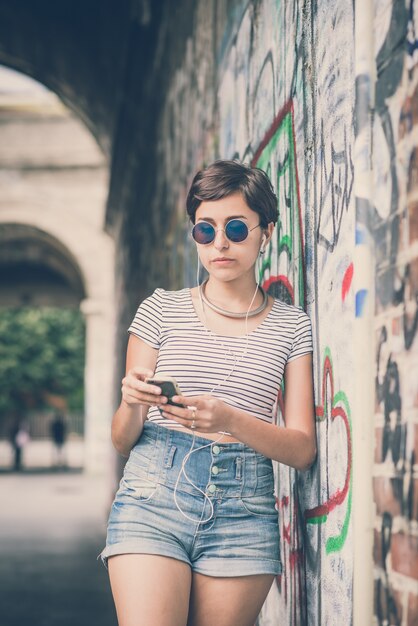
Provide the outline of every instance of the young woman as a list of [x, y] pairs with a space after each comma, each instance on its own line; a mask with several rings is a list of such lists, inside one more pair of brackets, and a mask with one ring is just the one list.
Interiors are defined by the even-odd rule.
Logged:
[[[265, 172], [233, 161], [218, 161], [196, 174], [187, 197], [187, 210], [191, 220], [199, 259], [210, 277], [199, 287], [172, 292], [158, 289], [140, 305], [130, 328], [125, 377], [122, 382], [122, 401], [112, 421], [112, 442], [121, 455], [129, 456], [110, 514], [106, 546], [100, 556], [108, 569], [120, 626], [253, 626], [276, 575], [281, 572], [278, 514], [275, 504], [272, 459], [304, 471], [311, 465], [316, 455], [312, 366], [312, 341], [310, 320], [303, 309], [270, 297], [256, 284], [255, 263], [270, 241], [277, 218], [277, 200]], [[168, 375], [175, 378], [181, 393], [168, 401], [159, 387], [146, 381]], [[285, 428], [272, 424], [283, 374], [285, 378]]]

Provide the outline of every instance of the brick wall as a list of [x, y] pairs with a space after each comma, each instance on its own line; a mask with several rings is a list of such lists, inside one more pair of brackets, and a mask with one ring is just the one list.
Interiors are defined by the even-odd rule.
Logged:
[[[410, 626], [418, 623], [418, 488], [416, 463], [418, 447], [418, 341], [416, 336], [418, 323], [418, 252], [417, 212], [418, 186], [416, 156], [418, 141], [418, 50], [416, 37], [418, 22], [417, 6], [414, 0], [406, 3], [394, 1], [387, 3], [374, 2], [373, 31], [370, 35], [374, 45], [370, 74], [356, 78], [364, 84], [369, 80], [374, 106], [370, 119], [370, 154], [371, 192], [367, 199], [367, 223], [373, 243], [374, 279], [374, 408], [373, 415], [374, 437], [373, 494], [375, 506], [373, 549], [374, 571], [374, 624]], [[366, 133], [366, 124], [360, 125], [359, 134]]]

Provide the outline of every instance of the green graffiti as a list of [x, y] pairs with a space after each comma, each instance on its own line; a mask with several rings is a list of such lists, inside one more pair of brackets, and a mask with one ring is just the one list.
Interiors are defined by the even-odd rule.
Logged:
[[[344, 544], [348, 533], [350, 518], [351, 518], [352, 498], [352, 459], [350, 458], [346, 460], [349, 464], [350, 472], [350, 483], [348, 497], [346, 514], [340, 534], [329, 538], [326, 543], [326, 553], [329, 554], [332, 552], [340, 551]], [[351, 413], [348, 399], [345, 393], [340, 390], [335, 396], [333, 400], [333, 407], [340, 403], [343, 405], [346, 413], [349, 427], [350, 447], [351, 450], [352, 434], [352, 426]]]
[[347, 504], [347, 508], [345, 517], [344, 522], [340, 534], [336, 536], [330, 537], [326, 542], [326, 554], [331, 554], [329, 553], [340, 551], [344, 544], [348, 533], [350, 517], [351, 517], [352, 497], [352, 472], [350, 472], [350, 485]]
[[[303, 266], [301, 262], [291, 264], [292, 260], [302, 260], [303, 249], [299, 218], [301, 209], [299, 199], [296, 153], [293, 130], [293, 108], [289, 106], [283, 116], [277, 123], [277, 127], [271, 129], [271, 135], [254, 164], [268, 173], [275, 188], [278, 200], [279, 220], [276, 228], [277, 240], [269, 247], [268, 255], [263, 261], [259, 276], [261, 282], [271, 277], [285, 275], [293, 288], [293, 302], [304, 302], [305, 290]], [[283, 267], [279, 272], [279, 264], [284, 263]]]
[[324, 516], [320, 516], [310, 519], [307, 520], [307, 523], [312, 524], [321, 524], [327, 520], [327, 515], [322, 515]]
[[[342, 527], [339, 534], [328, 538], [325, 546], [326, 554], [340, 551], [344, 545], [347, 537], [350, 523], [352, 506], [352, 458], [351, 453], [352, 431], [352, 423], [350, 406], [345, 392], [339, 391], [334, 396], [332, 400], [332, 407], [334, 408], [339, 405], [343, 406], [347, 418], [349, 445], [349, 455], [347, 460], [349, 476], [349, 485], [347, 501], [347, 507]], [[305, 519], [307, 523], [318, 525], [326, 522], [329, 515], [336, 506], [335, 500], [331, 499], [326, 505], [321, 505], [318, 509], [328, 509], [326, 513], [322, 513], [314, 517]], [[331, 356], [329, 348], [326, 348], [325, 355], [331, 363]], [[332, 371], [332, 366], [325, 367], [325, 358], [324, 360], [324, 374], [328, 371]], [[326, 414], [326, 398], [324, 398], [324, 410], [322, 419], [325, 419]]]

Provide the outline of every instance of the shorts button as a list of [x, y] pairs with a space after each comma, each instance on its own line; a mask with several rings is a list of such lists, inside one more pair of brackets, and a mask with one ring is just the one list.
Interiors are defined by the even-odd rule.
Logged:
[[214, 484], [209, 484], [208, 489], [208, 490], [210, 493], [214, 493], [216, 490], [216, 485]]
[[218, 455], [220, 453], [220, 449], [219, 446], [215, 445], [214, 445], [212, 449], [213, 453], [213, 454]]
[[217, 475], [219, 472], [219, 468], [217, 466], [213, 466], [211, 470], [212, 472], [212, 474]]

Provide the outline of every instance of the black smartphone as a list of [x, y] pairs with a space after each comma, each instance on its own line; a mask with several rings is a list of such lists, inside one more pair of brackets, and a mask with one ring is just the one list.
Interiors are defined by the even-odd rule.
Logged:
[[184, 408], [183, 404], [173, 402], [171, 398], [176, 395], [182, 395], [179, 387], [176, 381], [173, 377], [165, 375], [158, 375], [154, 378], [145, 379], [145, 383], [155, 385], [161, 388], [163, 397], [164, 396], [168, 398], [167, 404]]

